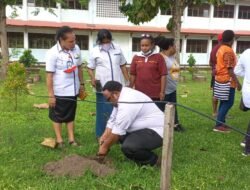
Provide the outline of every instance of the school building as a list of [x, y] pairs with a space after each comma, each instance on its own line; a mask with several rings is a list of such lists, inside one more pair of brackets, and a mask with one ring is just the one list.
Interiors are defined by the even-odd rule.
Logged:
[[[140, 51], [139, 40], [142, 33], [149, 33], [155, 37], [160, 34], [171, 38], [171, 34], [165, 29], [171, 14], [171, 10], [160, 10], [157, 16], [149, 22], [139, 25], [135, 25], [129, 22], [127, 18], [119, 12], [119, 0], [90, 0], [87, 6], [82, 6], [78, 0], [64, 0], [65, 4], [53, 3], [49, 0], [19, 0], [19, 2], [15, 7], [6, 6], [7, 18], [7, 26], [8, 42], [11, 54], [15, 50], [31, 49], [33, 54], [40, 62], [44, 62], [45, 52], [55, 44], [54, 36], [57, 28], [62, 26], [67, 25], [73, 28], [77, 36], [77, 44], [81, 47], [83, 59], [88, 61], [89, 50], [95, 45], [97, 30], [104, 28], [109, 29], [112, 33], [115, 43], [120, 45], [129, 64], [133, 56], [136, 52]], [[230, 0], [226, 5], [219, 7], [207, 4], [208, 5], [188, 7], [184, 10], [182, 17], [180, 64], [183, 65], [187, 64], [188, 56], [192, 53], [196, 60], [198, 65], [208, 65], [209, 55], [212, 48], [217, 42], [217, 35], [228, 28], [236, 32], [236, 39], [233, 48], [237, 54], [242, 53], [246, 48], [250, 47], [250, 0]], [[42, 8], [45, 4], [51, 8], [46, 10]], [[11, 57], [12, 60], [17, 59], [20, 54]]]

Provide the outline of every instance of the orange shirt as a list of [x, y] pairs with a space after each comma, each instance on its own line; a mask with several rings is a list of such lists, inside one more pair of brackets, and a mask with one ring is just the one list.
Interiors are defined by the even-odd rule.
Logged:
[[221, 45], [217, 52], [217, 60], [216, 69], [215, 80], [222, 83], [229, 82], [227, 81], [231, 80], [231, 86], [232, 88], [236, 88], [236, 81], [234, 81], [231, 77], [229, 73], [229, 68], [232, 68], [232, 71], [236, 65], [236, 56], [231, 47], [230, 47], [226, 45]]

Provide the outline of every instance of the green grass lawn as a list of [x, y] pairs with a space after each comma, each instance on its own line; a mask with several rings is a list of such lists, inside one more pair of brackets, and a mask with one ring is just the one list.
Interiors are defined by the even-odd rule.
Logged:
[[[63, 151], [46, 148], [40, 145], [44, 137], [54, 137], [54, 133], [52, 129], [47, 110], [41, 110], [31, 107], [36, 103], [47, 103], [47, 98], [41, 96], [47, 96], [44, 76], [42, 81], [31, 87], [36, 96], [23, 96], [19, 97], [18, 111], [13, 111], [13, 102], [5, 100], [0, 96], [0, 189], [23, 189], [42, 189], [56, 189], [61, 190], [65, 189], [102, 190], [137, 190], [141, 189], [146, 190], [156, 190], [160, 188], [160, 169], [153, 167], [139, 167], [132, 162], [126, 159], [120, 151], [119, 145], [115, 145], [110, 152], [109, 156], [113, 161], [117, 174], [99, 179], [90, 172], [85, 173], [82, 177], [75, 178], [63, 177], [54, 177], [46, 175], [41, 168], [48, 162], [58, 160], [68, 155], [77, 154], [82, 156], [89, 155], [94, 155], [97, 151], [98, 146], [95, 137], [95, 116], [91, 116], [90, 113], [95, 111], [95, 104], [87, 102], [78, 102], [77, 114], [75, 123], [76, 127], [76, 138], [83, 146], [75, 148], [66, 147]], [[172, 168], [171, 189], [176, 190], [246, 190], [250, 189], [249, 185], [250, 167], [250, 158], [241, 156], [242, 149], [239, 144], [244, 137], [240, 134], [232, 131], [230, 134], [220, 134], [212, 131], [215, 122], [183, 108], [178, 107], [180, 121], [186, 130], [184, 133], [174, 133], [173, 157]], [[211, 92], [209, 86], [210, 78], [209, 73], [207, 82], [194, 82], [189, 79], [185, 82], [180, 83], [178, 87], [178, 100], [179, 104], [189, 107], [210, 116], [212, 112], [211, 101]], [[240, 93], [236, 92], [235, 104], [230, 111], [232, 118], [227, 120], [227, 123], [245, 132], [247, 124], [249, 121], [249, 113], [244, 113], [239, 110], [239, 105]], [[89, 95], [86, 100], [95, 100], [94, 93], [88, 83], [87, 88]], [[64, 126], [63, 131], [66, 140], [66, 131]], [[186, 72], [187, 78], [192, 78]], [[187, 97], [180, 96], [187, 93]], [[162, 151], [158, 148], [157, 152]]]

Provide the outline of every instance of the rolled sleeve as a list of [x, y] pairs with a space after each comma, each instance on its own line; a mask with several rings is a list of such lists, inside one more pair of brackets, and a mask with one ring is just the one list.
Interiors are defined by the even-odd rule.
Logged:
[[94, 51], [92, 51], [90, 52], [89, 63], [88, 62], [87, 67], [91, 69], [95, 69], [96, 67], [96, 63], [95, 59], [96, 59]]
[[53, 52], [49, 50], [46, 55], [46, 71], [49, 72], [55, 72], [56, 70], [56, 64], [57, 56], [53, 54]]
[[120, 65], [125, 65], [127, 62], [122, 51], [123, 50], [120, 50], [121, 52]]
[[81, 52], [79, 46], [76, 45], [76, 49], [77, 59], [77, 66], [81, 66], [82, 64], [82, 59]]
[[124, 104], [120, 104], [118, 110], [119, 108], [119, 112], [117, 112], [116, 118], [114, 122], [114, 126], [112, 129], [112, 133], [114, 134], [121, 135], [125, 135], [129, 127], [131, 127], [131, 126], [135, 120], [142, 106], [141, 104], [130, 104], [126, 105]]

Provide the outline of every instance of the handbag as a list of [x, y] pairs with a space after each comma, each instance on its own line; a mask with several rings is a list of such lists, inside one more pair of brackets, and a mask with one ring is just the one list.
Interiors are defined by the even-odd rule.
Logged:
[[225, 83], [221, 83], [217, 81], [215, 81], [214, 85], [214, 89], [213, 93], [215, 94], [213, 94], [216, 99], [221, 100], [227, 100], [229, 99], [230, 87], [231, 82], [229, 81]]

